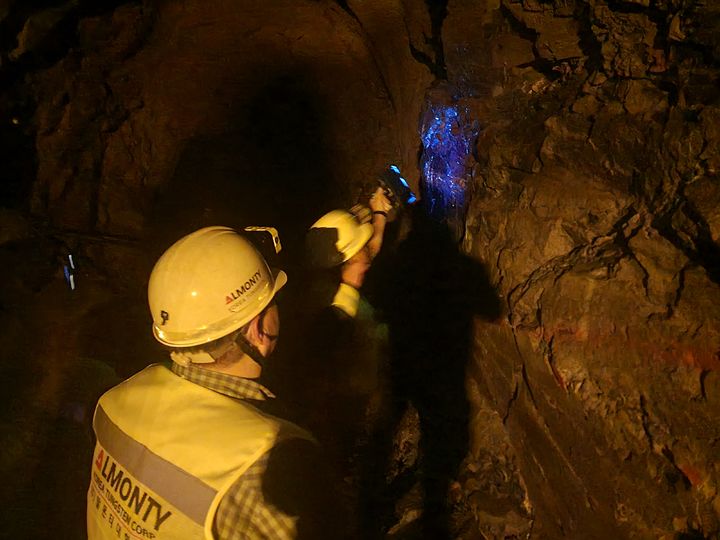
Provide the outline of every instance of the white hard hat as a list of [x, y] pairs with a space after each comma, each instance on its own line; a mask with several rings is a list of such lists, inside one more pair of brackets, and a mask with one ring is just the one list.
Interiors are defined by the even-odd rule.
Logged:
[[305, 240], [311, 262], [315, 266], [321, 266], [328, 267], [338, 265], [348, 260], [360, 251], [370, 239], [373, 233], [373, 226], [369, 223], [360, 223], [352, 213], [344, 210], [333, 210], [324, 215], [312, 225]]
[[246, 324], [268, 306], [277, 292], [288, 281], [284, 271], [272, 272], [261, 255], [249, 241], [230, 228], [215, 226], [201, 229], [178, 240], [158, 260], [151, 273], [148, 288], [148, 299], [153, 321], [153, 335], [163, 344], [175, 347], [189, 347], [213, 341], [229, 334]]

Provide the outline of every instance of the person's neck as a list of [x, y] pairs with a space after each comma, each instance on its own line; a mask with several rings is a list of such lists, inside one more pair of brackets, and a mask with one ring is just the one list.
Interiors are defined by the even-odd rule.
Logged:
[[251, 379], [255, 379], [259, 378], [262, 372], [261, 366], [247, 354], [243, 353], [237, 360], [231, 360], [223, 357], [219, 358], [217, 362], [209, 364], [204, 364], [203, 367], [210, 370], [235, 376]]

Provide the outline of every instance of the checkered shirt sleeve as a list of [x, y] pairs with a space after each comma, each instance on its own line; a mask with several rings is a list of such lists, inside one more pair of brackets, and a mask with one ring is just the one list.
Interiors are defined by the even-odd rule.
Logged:
[[234, 484], [229, 492], [220, 504], [215, 519], [215, 526], [218, 538], [222, 540], [269, 539], [285, 540], [295, 538], [296, 534], [295, 523], [296, 519], [281, 512], [264, 501], [262, 489], [262, 478], [267, 462], [267, 454], [259, 460]]
[[[233, 485], [220, 503], [215, 518], [214, 527], [218, 540], [280, 540], [296, 538], [296, 518], [289, 516], [265, 501], [262, 488], [263, 475], [267, 465], [267, 454], [253, 464]], [[183, 366], [173, 363], [171, 369], [177, 375], [197, 384], [222, 394], [239, 399], [263, 400], [275, 397], [268, 389], [252, 380], [207, 370], [193, 366]]]

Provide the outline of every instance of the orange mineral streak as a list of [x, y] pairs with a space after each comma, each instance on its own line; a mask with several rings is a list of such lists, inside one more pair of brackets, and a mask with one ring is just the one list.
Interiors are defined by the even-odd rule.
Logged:
[[705, 371], [715, 371], [720, 370], [720, 359], [715, 349], [711, 347], [703, 347], [686, 344], [675, 341], [666, 344], [654, 343], [642, 344], [654, 353], [653, 358], [659, 363], [670, 365], [679, 365], [699, 369]]
[[668, 338], [662, 341], [660, 336], [648, 335], [646, 339], [636, 338], [630, 333], [616, 329], [614, 325], [592, 326], [585, 323], [576, 326], [563, 324], [545, 326], [542, 333], [547, 343], [552, 339], [553, 350], [557, 353], [564, 347], [581, 347], [587, 351], [599, 350], [610, 356], [624, 355], [642, 359], [643, 363], [649, 365], [682, 366], [707, 371], [720, 371], [720, 354], [716, 343], [698, 341], [690, 343]]
[[690, 464], [684, 463], [678, 463], [678, 467], [688, 479], [693, 487], [697, 486], [703, 482], [704, 475], [701, 469]]

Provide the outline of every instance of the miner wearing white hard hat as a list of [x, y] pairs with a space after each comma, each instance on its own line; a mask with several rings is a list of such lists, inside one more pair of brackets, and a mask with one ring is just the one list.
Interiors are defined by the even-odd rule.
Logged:
[[87, 523], [89, 540], [141, 538], [162, 539], [216, 539], [328, 537], [326, 528], [336, 526], [337, 512], [332, 505], [333, 496], [317, 489], [326, 479], [317, 446], [308, 433], [293, 424], [261, 411], [263, 403], [275, 396], [257, 380], [280, 335], [280, 319], [275, 297], [287, 280], [284, 272], [272, 269], [248, 238], [227, 227], [207, 227], [181, 238], [160, 257], [152, 271], [147, 289], [154, 337], [169, 349], [170, 365], [154, 364], [107, 392], [99, 400], [92, 423], [97, 437], [88, 494]]
[[[367, 410], [379, 388], [379, 376], [384, 340], [382, 336], [383, 328], [375, 319], [372, 306], [361, 293], [367, 273], [380, 249], [391, 203], [382, 188], [378, 188], [369, 201], [369, 208], [353, 207], [350, 211], [337, 209], [325, 214], [312, 224], [306, 236], [306, 249], [309, 271], [308, 285], [304, 290], [303, 314], [305, 351], [303, 358], [307, 366], [301, 375], [310, 379], [319, 390], [295, 400], [307, 409], [305, 422], [328, 451], [336, 468], [346, 477], [356, 481], [358, 470], [353, 461], [360, 452], [359, 444]], [[345, 503], [356, 508], [353, 492]], [[299, 384], [301, 391], [308, 385]]]
[[332, 210], [321, 217], [311, 226], [306, 237], [306, 249], [309, 265], [320, 273], [324, 272], [328, 275], [335, 274], [332, 280], [339, 281], [330, 304], [352, 319], [356, 316], [360, 297], [359, 290], [363, 285], [367, 271], [380, 250], [391, 204], [383, 189], [379, 187], [370, 198], [369, 209], [358, 204], [349, 211], [343, 210]]

